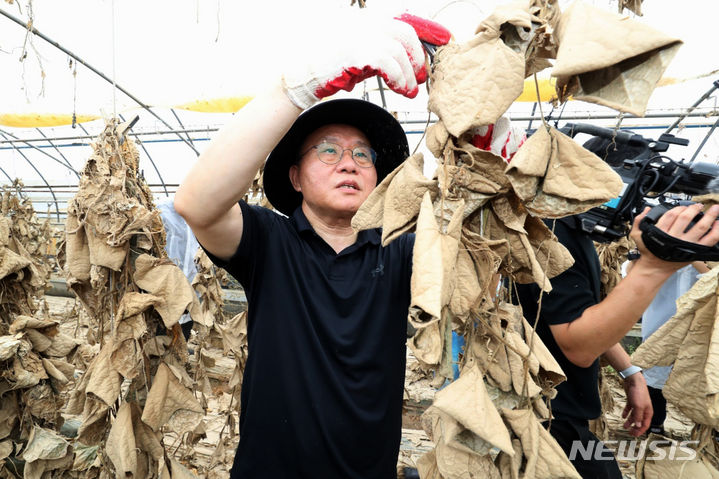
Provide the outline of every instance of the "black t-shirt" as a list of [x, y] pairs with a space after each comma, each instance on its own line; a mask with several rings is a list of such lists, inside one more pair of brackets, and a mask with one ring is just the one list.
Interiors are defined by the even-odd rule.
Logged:
[[317, 235], [299, 207], [289, 219], [266, 209], [240, 202], [243, 216], [243, 236], [237, 251], [227, 263], [209, 256], [239, 281], [248, 297], [248, 338], [249, 350], [241, 394], [240, 440], [231, 474], [232, 478], [324, 478], [395, 478], [401, 431], [401, 418], [405, 365], [406, 323], [410, 298], [410, 279], [414, 235], [403, 235], [386, 247], [381, 246], [380, 230], [361, 231], [356, 242], [338, 254]]
[[[589, 368], [583, 368], [575, 365], [567, 359], [554, 339], [549, 326], [571, 322], [581, 316], [585, 309], [598, 303], [600, 298], [601, 271], [597, 254], [592, 241], [579, 230], [576, 217], [570, 217], [557, 220], [544, 220], [548, 227], [553, 230], [560, 242], [569, 250], [575, 261], [572, 267], [551, 280], [552, 292], [543, 294], [540, 318], [537, 325], [537, 332], [566, 374], [567, 380], [557, 387], [557, 396], [551, 402], [552, 412], [556, 418], [594, 419], [601, 414], [601, 404], [597, 386], [599, 367], [599, 361], [595, 360]], [[517, 285], [518, 296], [525, 317], [531, 321], [536, 317], [540, 288], [535, 284]]]

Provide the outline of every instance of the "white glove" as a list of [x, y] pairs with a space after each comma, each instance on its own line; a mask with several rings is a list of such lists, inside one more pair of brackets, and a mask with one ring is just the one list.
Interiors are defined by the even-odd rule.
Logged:
[[351, 91], [358, 82], [376, 75], [381, 76], [390, 89], [412, 99], [418, 94], [418, 85], [427, 79], [424, 51], [414, 28], [407, 23], [396, 19], [379, 19], [361, 9], [345, 15], [324, 20], [315, 26], [310, 26], [307, 30], [321, 35], [312, 45], [305, 45], [297, 60], [297, 65], [287, 70], [283, 76], [283, 85], [288, 96], [295, 105], [302, 109], [308, 108], [321, 99], [342, 90]]

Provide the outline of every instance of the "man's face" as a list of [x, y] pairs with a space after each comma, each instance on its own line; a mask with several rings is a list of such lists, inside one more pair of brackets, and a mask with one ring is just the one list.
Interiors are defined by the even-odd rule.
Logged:
[[[366, 136], [358, 129], [348, 125], [333, 124], [320, 127], [307, 137], [300, 150], [304, 154], [297, 165], [290, 167], [290, 179], [295, 189], [303, 194], [303, 201], [319, 215], [352, 217], [376, 185], [377, 175], [375, 167], [359, 167], [352, 157], [352, 148], [371, 146]], [[342, 150], [341, 157], [338, 163], [331, 165], [319, 161], [317, 149], [312, 147], [324, 143], [335, 144]]]

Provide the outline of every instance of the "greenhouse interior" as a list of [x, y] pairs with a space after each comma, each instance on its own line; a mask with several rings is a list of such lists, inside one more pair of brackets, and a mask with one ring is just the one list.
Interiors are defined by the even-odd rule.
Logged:
[[[719, 3], [707, 0], [680, 3], [667, 0], [345, 0], [242, 2], [5, 0], [0, 7], [0, 182], [2, 186], [0, 305], [0, 478], [185, 478], [268, 477], [273, 457], [295, 457], [299, 452], [278, 451], [250, 462], [256, 475], [241, 475], [237, 457], [242, 449], [246, 368], [252, 353], [252, 306], [242, 284], [200, 246], [193, 230], [176, 210], [175, 194], [211, 155], [207, 150], [288, 72], [302, 70], [320, 48], [308, 38], [328, 37], [353, 23], [400, 21], [404, 12], [443, 27], [452, 37], [434, 45], [413, 25], [422, 44], [427, 78], [410, 99], [374, 72], [325, 99], [360, 99], [382, 108], [402, 127], [408, 147], [407, 159], [381, 179], [351, 220], [355, 233], [378, 228], [383, 249], [409, 233], [413, 241], [400, 438], [396, 448], [396, 478], [591, 478], [574, 461], [575, 454], [602, 457], [602, 449], [565, 451], [545, 428], [557, 415], [552, 404], [568, 375], [537, 326], [543, 301], [551, 301], [554, 279], [577, 263], [547, 221], [576, 215], [590, 229], [601, 273], [599, 306], [625, 280], [637, 250], [690, 269], [699, 260], [704, 267], [683, 290], [671, 298], [665, 327], [646, 333], [648, 309], [619, 332], [621, 354], [642, 368], [650, 393], [657, 390], [666, 416], [660, 430], [632, 434], [625, 423], [631, 392], [619, 367], [604, 355], [592, 380], [601, 398], [601, 416], [589, 420], [592, 437], [604, 442], [622, 478], [719, 477], [719, 311], [719, 248], [693, 249], [685, 242], [663, 247], [664, 258], [648, 245], [638, 247], [629, 229], [643, 207], [702, 205], [705, 218], [719, 201], [719, 55], [712, 53]], [[278, 212], [266, 195], [262, 167], [241, 198], [245, 204]], [[539, 309], [531, 315], [511, 299], [520, 284], [541, 289]], [[324, 476], [338, 458], [307, 456], [318, 474], [291, 477], [381, 477], [370, 474]], [[655, 389], [648, 370], [668, 367], [666, 383]], [[367, 30], [360, 52], [367, 53], [384, 37]], [[364, 460], [369, 463], [377, 444], [365, 444]], [[311, 434], [297, 451], [313, 450]], [[589, 145], [601, 139], [604, 156]], [[231, 161], [245, 161], [241, 146]]]

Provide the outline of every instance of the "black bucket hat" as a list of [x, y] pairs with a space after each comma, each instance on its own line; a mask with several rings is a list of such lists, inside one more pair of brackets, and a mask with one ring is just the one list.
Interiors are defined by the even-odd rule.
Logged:
[[290, 129], [280, 141], [268, 157], [264, 168], [263, 181], [264, 192], [271, 205], [285, 215], [290, 216], [301, 203], [302, 195], [293, 188], [289, 178], [289, 167], [297, 162], [302, 144], [309, 134], [321, 127], [330, 124], [344, 124], [352, 126], [364, 133], [376, 154], [377, 185], [409, 156], [409, 148], [405, 132], [397, 120], [387, 111], [371, 102], [355, 99], [337, 99], [320, 103], [301, 114]]

